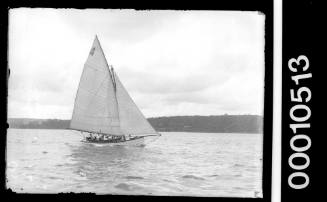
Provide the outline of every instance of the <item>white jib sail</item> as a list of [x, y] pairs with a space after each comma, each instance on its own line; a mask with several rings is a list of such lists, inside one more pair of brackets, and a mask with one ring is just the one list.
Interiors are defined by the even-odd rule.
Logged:
[[122, 84], [119, 79], [116, 73], [112, 71], [112, 73], [114, 76], [115, 81], [116, 85], [116, 96], [118, 104], [119, 113], [120, 125], [121, 129], [126, 135], [129, 134], [135, 135], [142, 134], [157, 134], [157, 133], [144, 116], [127, 92]]
[[120, 126], [118, 108], [113, 85], [112, 79], [110, 75], [109, 68], [104, 54], [97, 37], [96, 37], [94, 41], [89, 55], [84, 67], [75, 100], [73, 113], [69, 128], [84, 131], [117, 135], [124, 135], [120, 129]]

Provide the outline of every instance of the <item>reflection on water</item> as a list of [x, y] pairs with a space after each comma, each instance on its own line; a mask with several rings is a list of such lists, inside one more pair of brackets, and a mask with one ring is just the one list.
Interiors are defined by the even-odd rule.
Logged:
[[262, 162], [262, 134], [188, 133], [163, 133], [161, 137], [144, 147], [107, 146], [97, 146], [80, 142], [81, 136], [76, 132], [65, 130], [28, 130], [10, 129], [8, 133], [7, 152], [7, 169], [6, 174], [8, 186], [17, 192], [38, 193], [81, 192], [94, 192], [98, 194], [123, 194], [203, 196], [246, 197], [260, 197], [262, 192], [261, 186]]

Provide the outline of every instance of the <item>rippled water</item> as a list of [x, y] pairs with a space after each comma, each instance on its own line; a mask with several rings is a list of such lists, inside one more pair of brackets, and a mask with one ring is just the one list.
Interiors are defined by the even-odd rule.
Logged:
[[262, 134], [209, 133], [163, 132], [161, 137], [144, 147], [108, 146], [100, 147], [80, 142], [82, 137], [79, 132], [66, 130], [9, 129], [7, 136], [7, 186], [16, 192], [25, 193], [94, 192], [101, 194], [181, 195], [186, 196], [256, 197], [262, 197]]

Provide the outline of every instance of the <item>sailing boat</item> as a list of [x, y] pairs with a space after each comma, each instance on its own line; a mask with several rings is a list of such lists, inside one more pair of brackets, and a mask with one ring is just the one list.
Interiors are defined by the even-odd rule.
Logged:
[[72, 117], [70, 123], [70, 129], [88, 133], [91, 136], [86, 136], [82, 141], [87, 143], [117, 145], [141, 145], [145, 144], [144, 138], [152, 136], [160, 136], [149, 123], [132, 99], [122, 84], [112, 65], [109, 66], [97, 36], [96, 35], [94, 41], [86, 62], [85, 62], [83, 70], [75, 99], [74, 107]]

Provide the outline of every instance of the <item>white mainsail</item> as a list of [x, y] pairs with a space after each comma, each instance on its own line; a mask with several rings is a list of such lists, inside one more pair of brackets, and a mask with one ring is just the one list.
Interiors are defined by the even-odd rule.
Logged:
[[75, 100], [72, 118], [70, 124], [70, 128], [76, 130], [114, 135], [141, 134], [158, 134], [156, 132], [146, 119], [133, 101], [123, 86], [118, 77], [113, 70], [110, 70], [97, 36], [94, 41], [89, 55], [84, 67]]
[[117, 135], [122, 135], [119, 125], [119, 117], [117, 104], [115, 96], [113, 83], [108, 65], [101, 47], [97, 37], [96, 37], [94, 41], [89, 55], [84, 67], [75, 100], [74, 109], [69, 128], [84, 131]]

